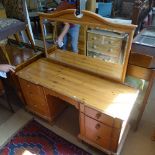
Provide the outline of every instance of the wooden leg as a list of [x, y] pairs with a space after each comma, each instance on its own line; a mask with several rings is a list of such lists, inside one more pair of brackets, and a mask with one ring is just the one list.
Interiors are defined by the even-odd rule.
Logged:
[[25, 31], [27, 35], [27, 36], [31, 43], [32, 48], [35, 50], [35, 47], [31, 34], [28, 26], [27, 25]]
[[11, 103], [10, 102], [9, 97], [7, 92], [5, 90], [4, 96], [5, 94], [6, 101], [8, 105], [11, 112], [14, 113], [15, 112], [13, 108]]
[[2, 80], [1, 78], [4, 89], [4, 93], [5, 91], [4, 95], [7, 103], [10, 110], [10, 111], [14, 113], [15, 112], [9, 98], [9, 90], [7, 84], [8, 86], [8, 81], [5, 81], [7, 80], [2, 78]]
[[143, 114], [146, 106], [147, 104], [148, 99], [152, 88], [155, 75], [155, 70], [152, 70], [151, 76], [150, 77], [149, 84], [144, 97], [142, 104], [140, 108], [140, 111], [137, 118], [136, 122], [135, 131], [137, 131], [139, 124], [141, 120]]
[[57, 33], [56, 29], [57, 31], [57, 26], [56, 22], [51, 22], [51, 23], [53, 27], [53, 38], [52, 36], [53, 41], [56, 40]]
[[2, 85], [2, 80], [0, 80], [0, 96], [3, 94], [4, 90], [3, 83]]
[[19, 36], [17, 32], [15, 35], [14, 33], [14, 36], [17, 42], [20, 43], [21, 41]]
[[2, 44], [4, 43], [0, 44], [0, 46], [9, 64], [11, 64], [11, 62], [6, 49], [6, 44]]

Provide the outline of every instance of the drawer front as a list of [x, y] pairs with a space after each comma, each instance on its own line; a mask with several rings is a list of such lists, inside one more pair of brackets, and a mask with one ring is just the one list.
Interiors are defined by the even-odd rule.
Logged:
[[89, 42], [93, 42], [95, 44], [101, 44], [106, 46], [110, 46], [121, 47], [122, 43], [122, 39], [120, 38], [118, 38], [107, 36], [102, 35], [98, 34], [88, 33], [88, 40]]
[[106, 55], [118, 57], [119, 56], [121, 51], [121, 47], [115, 47], [111, 45], [109, 46], [102, 44], [98, 44], [91, 42], [88, 41], [87, 44], [87, 50], [93, 51], [101, 53], [104, 53]]
[[115, 57], [107, 55], [106, 55], [103, 53], [101, 53], [93, 51], [87, 51], [87, 56], [94, 58], [100, 59], [101, 60], [115, 63], [119, 63], [120, 58], [119, 57]]
[[85, 115], [86, 115], [102, 123], [115, 128], [119, 128], [119, 130], [122, 126], [122, 121], [116, 118], [114, 118], [110, 116], [108, 116], [108, 115], [97, 111], [97, 110], [87, 107], [85, 107]]
[[88, 33], [87, 49], [90, 51], [92, 51], [100, 53], [105, 53], [103, 54], [115, 57], [119, 57], [121, 51], [122, 41], [120, 38], [116, 38], [108, 36], [101, 35], [97, 34]]
[[94, 119], [100, 122], [110, 126], [113, 126], [114, 119], [111, 117], [107, 115], [97, 111], [91, 108], [87, 107], [85, 107], [85, 113], [88, 117], [89, 116]]
[[112, 127], [107, 126], [101, 123], [86, 116], [85, 117], [85, 134], [86, 138], [90, 140], [103, 147], [104, 148], [109, 150], [110, 149], [112, 132]]
[[31, 83], [25, 80], [21, 79], [20, 78], [20, 83], [23, 93], [24, 96], [27, 104], [29, 110], [30, 109], [32, 111], [37, 111], [35, 112], [39, 113], [43, 115], [45, 115], [49, 114], [49, 108], [47, 102], [46, 102], [42, 87], [39, 86]]

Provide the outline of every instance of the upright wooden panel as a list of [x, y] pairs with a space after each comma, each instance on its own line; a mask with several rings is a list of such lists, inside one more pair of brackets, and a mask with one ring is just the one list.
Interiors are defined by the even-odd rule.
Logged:
[[[47, 57], [49, 57], [49, 53], [54, 52], [54, 51], [49, 52], [47, 47], [45, 37], [46, 39], [44, 28], [44, 20], [56, 21], [61, 22], [66, 22], [75, 24], [79, 24], [83, 26], [85, 26], [89, 29], [100, 29], [113, 32], [120, 33], [118, 32], [125, 33], [129, 36], [128, 37], [126, 41], [126, 45], [123, 51], [122, 50], [123, 55], [123, 59], [122, 63], [116, 63], [106, 62], [99, 66], [103, 66], [105, 65], [107, 67], [112, 66], [112, 68], [114, 68], [117, 75], [118, 75], [119, 79], [111, 76], [111, 74], [107, 74], [106, 77], [110, 77], [112, 79], [122, 82], [124, 81], [127, 67], [129, 55], [131, 47], [132, 40], [134, 32], [134, 31], [136, 27], [135, 25], [124, 25], [112, 22], [92, 12], [86, 11], [82, 11], [83, 15], [81, 18], [77, 18], [75, 15], [75, 10], [73, 9], [69, 9], [67, 10], [66, 10], [50, 14], [46, 14], [42, 13], [40, 15], [40, 22], [43, 36], [45, 51]], [[120, 66], [121, 64], [121, 69], [119, 73], [117, 71], [117, 65]], [[94, 71], [95, 73], [95, 70], [98, 68], [95, 68]], [[86, 39], [87, 41], [87, 36]], [[85, 48], [83, 45], [82, 46]]]

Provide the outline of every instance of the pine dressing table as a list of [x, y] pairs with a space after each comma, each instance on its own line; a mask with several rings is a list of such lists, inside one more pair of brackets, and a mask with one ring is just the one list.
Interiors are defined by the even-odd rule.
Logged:
[[[79, 120], [76, 121], [80, 124], [80, 129], [78, 137], [85, 142], [109, 154], [119, 154], [130, 125], [129, 120], [134, 104], [138, 94], [138, 90], [123, 84], [125, 76], [132, 39], [136, 26], [132, 25], [124, 25], [111, 23], [100, 16], [87, 11], [83, 11], [83, 18], [78, 18], [74, 16], [75, 10], [71, 9], [51, 14], [40, 14], [40, 19], [45, 49], [46, 58], [42, 58], [32, 63], [16, 73], [18, 77], [25, 100], [27, 109], [41, 117], [51, 122], [56, 117], [60, 114], [67, 104], [71, 104], [77, 108], [79, 112]], [[83, 36], [86, 44], [83, 49], [86, 51], [86, 55], [81, 55], [59, 49], [53, 45], [49, 47], [47, 44], [46, 37], [44, 33], [44, 20], [60, 22], [66, 22], [83, 25], [85, 31]], [[96, 36], [91, 38], [88, 33], [93, 30], [102, 32], [96, 39]], [[87, 55], [89, 49], [91, 52], [94, 46], [96, 53], [99, 53], [99, 57]], [[99, 45], [97, 40], [99, 36], [102, 41], [102, 48], [98, 48]], [[119, 52], [115, 51], [115, 46], [117, 46], [116, 50], [120, 49]], [[109, 45], [113, 46], [112, 51]], [[119, 36], [127, 36], [125, 37], [117, 37]]]

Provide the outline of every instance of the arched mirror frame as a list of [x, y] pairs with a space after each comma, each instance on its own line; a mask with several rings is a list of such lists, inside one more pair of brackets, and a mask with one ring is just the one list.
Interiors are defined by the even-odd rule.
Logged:
[[[56, 46], [52, 46], [51, 48], [47, 48], [46, 43], [44, 31], [44, 26], [43, 24], [45, 20], [47, 20], [59, 22], [65, 22], [79, 24], [83, 26], [88, 27], [99, 29], [104, 29], [110, 31], [117, 31], [125, 33], [129, 34], [128, 35], [128, 39], [127, 39], [124, 57], [124, 61], [122, 64], [118, 64], [107, 62], [102, 62], [95, 59], [93, 60], [90, 58], [84, 58], [87, 56], [81, 55], [70, 54], [70, 55], [74, 60], [73, 64], [69, 63], [67, 64], [73, 67], [80, 68], [80, 69], [88, 71], [93, 72], [103, 77], [105, 77], [122, 83], [124, 81], [126, 73], [129, 56], [132, 42], [134, 33], [136, 26], [131, 24], [129, 25], [114, 23], [109, 20], [98, 15], [92, 12], [86, 11], [82, 11], [83, 15], [80, 19], [75, 16], [75, 10], [73, 9], [67, 9], [69, 10], [65, 10], [58, 12], [56, 12], [51, 14], [45, 13], [41, 13], [39, 14], [40, 18], [40, 22], [44, 44], [45, 52], [47, 58], [52, 59], [51, 57], [51, 53], [57, 52], [61, 50], [56, 48]], [[81, 59], [88, 61], [86, 62], [91, 61], [91, 65], [95, 65], [99, 66], [100, 70], [96, 71], [98, 69], [97, 68], [93, 70], [91, 67], [85, 68], [86, 67], [77, 66], [79, 65], [75, 62]], [[60, 61], [57, 58], [56, 61]], [[60, 63], [62, 63], [61, 60]]]

